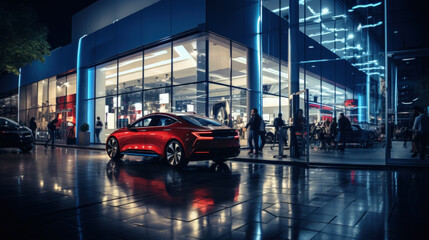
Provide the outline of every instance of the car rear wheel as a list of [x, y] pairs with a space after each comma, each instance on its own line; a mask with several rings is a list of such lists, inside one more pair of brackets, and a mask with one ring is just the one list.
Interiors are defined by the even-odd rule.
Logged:
[[119, 159], [123, 157], [123, 154], [120, 153], [119, 145], [118, 140], [114, 137], [112, 137], [108, 139], [106, 146], [106, 151], [109, 157], [113, 159]]
[[171, 140], [171, 141], [167, 143], [165, 150], [165, 156], [167, 164], [172, 167], [179, 168], [184, 167], [188, 164], [189, 160], [185, 157], [184, 150], [182, 146], [179, 141], [175, 140]]

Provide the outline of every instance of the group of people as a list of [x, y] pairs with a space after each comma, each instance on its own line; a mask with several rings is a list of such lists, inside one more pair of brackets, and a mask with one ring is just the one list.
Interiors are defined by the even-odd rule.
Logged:
[[338, 123], [336, 117], [334, 117], [331, 122], [328, 118], [326, 121], [317, 123], [311, 127], [312, 138], [316, 138], [320, 141], [321, 145], [320, 149], [324, 150], [330, 148], [334, 149], [338, 148], [339, 151], [344, 152], [346, 147], [348, 136], [352, 132], [351, 124], [350, 120], [346, 117], [345, 117], [344, 113], [340, 113]]

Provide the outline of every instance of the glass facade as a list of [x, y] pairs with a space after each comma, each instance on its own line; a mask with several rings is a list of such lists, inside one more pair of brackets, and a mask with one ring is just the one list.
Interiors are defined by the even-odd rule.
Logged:
[[[242, 44], [213, 33], [201, 33], [155, 44], [124, 55], [107, 59], [82, 69], [84, 76], [92, 79], [82, 100], [90, 116], [85, 120], [90, 122], [91, 141], [95, 142], [94, 125], [98, 116], [104, 124], [100, 139], [102, 144], [108, 135], [116, 129], [127, 125], [148, 114], [158, 112], [190, 112], [210, 117], [239, 131], [242, 147], [247, 145], [244, 127], [248, 119], [249, 106], [254, 100], [255, 93], [249, 89], [254, 88], [255, 66], [260, 67], [260, 98], [262, 117], [271, 130], [276, 117], [282, 112], [286, 124], [292, 124], [294, 116], [291, 100], [293, 94], [308, 89], [308, 99], [304, 99], [304, 94], [298, 95], [299, 109], [304, 110], [304, 117], [308, 125], [308, 147], [311, 161], [326, 163], [385, 164], [385, 144], [388, 109], [386, 91], [384, 29], [384, 3], [370, 0], [354, 2], [339, 0], [304, 0], [300, 1], [264, 0], [262, 8], [261, 30], [258, 36], [262, 49], [251, 49]], [[70, 74], [47, 78], [21, 88], [21, 94], [18, 102], [18, 96], [0, 99], [1, 115], [18, 117], [26, 125], [33, 116], [39, 122], [40, 139], [45, 139], [47, 122], [55, 117], [60, 118], [59, 129], [66, 129], [75, 123], [76, 75]], [[345, 140], [340, 140], [339, 126], [331, 129], [331, 121], [338, 122], [341, 114], [351, 123]], [[296, 54], [290, 53], [288, 44], [291, 37], [297, 37]], [[61, 130], [57, 138], [65, 138], [67, 131]], [[339, 146], [346, 146], [345, 153], [338, 153]], [[257, 66], [254, 57], [255, 50], [259, 51]], [[294, 36], [289, 36], [289, 30], [298, 29]], [[291, 14], [291, 9], [295, 9], [298, 14]], [[293, 63], [297, 63], [297, 69], [293, 68]], [[20, 112], [16, 110], [19, 102]]]
[[[264, 112], [274, 102], [269, 94], [277, 94], [277, 89], [274, 84], [271, 88], [264, 86], [279, 75], [287, 74], [287, 66], [283, 68], [278, 56], [284, 61], [289, 60], [281, 49], [284, 49], [283, 42], [287, 42], [288, 27], [299, 29], [297, 38], [299, 43], [294, 47], [298, 48], [298, 56], [292, 56], [293, 61], [299, 62], [299, 90], [309, 89], [308, 106], [303, 102], [299, 105], [301, 109], [308, 108], [308, 115], [309, 131], [310, 161], [329, 163], [384, 164], [385, 160], [383, 145], [380, 141], [386, 120], [385, 115], [385, 93], [383, 89], [385, 83], [384, 28], [384, 3], [370, 0], [355, 2], [336, 0], [316, 0], [294, 1], [269, 0], [263, 2], [263, 21], [269, 22], [263, 25], [261, 36], [263, 43], [270, 43], [265, 51], [272, 56], [263, 56], [263, 95]], [[329, 131], [332, 120], [338, 121], [340, 114], [344, 114], [351, 124], [351, 129], [347, 130], [345, 144], [346, 150], [340, 154], [336, 150], [343, 145], [336, 130]], [[276, 15], [281, 17], [280, 22], [269, 21]], [[297, 10], [299, 14], [289, 14], [291, 9]], [[359, 159], [355, 157], [358, 151], [360, 155]], [[280, 39], [276, 44], [275, 38]], [[282, 81], [281, 89], [284, 90]]]
[[[66, 143], [67, 139], [75, 138], [76, 112], [76, 73], [62, 76], [44, 79], [32, 84], [21, 87], [19, 117], [21, 124], [28, 127], [32, 118], [34, 117], [37, 125], [36, 134], [36, 140], [43, 141], [48, 139], [48, 133], [47, 126], [49, 122], [58, 117], [57, 130], [55, 135], [58, 143]], [[16, 112], [15, 115], [10, 115], [11, 118], [16, 119]], [[17, 99], [19, 95], [14, 95], [13, 99]], [[17, 101], [15, 101], [13, 106], [17, 107]], [[8, 117], [8, 115], [0, 114], [2, 116]]]
[[[150, 48], [119, 59], [95, 66], [87, 69], [87, 73], [95, 82], [93, 87], [95, 94], [88, 94], [84, 102], [89, 109], [95, 108], [94, 114], [90, 114], [89, 121], [94, 123], [99, 116], [104, 126], [100, 136], [100, 142], [104, 143], [108, 135], [116, 129], [127, 125], [148, 114], [158, 112], [189, 112], [212, 117], [226, 125], [239, 129], [242, 141], [242, 145], [246, 144], [246, 135], [243, 129], [247, 120], [247, 48], [224, 38], [212, 35], [200, 34]], [[277, 97], [276, 112], [279, 112], [279, 89], [273, 96]], [[96, 138], [92, 136], [92, 143]]]

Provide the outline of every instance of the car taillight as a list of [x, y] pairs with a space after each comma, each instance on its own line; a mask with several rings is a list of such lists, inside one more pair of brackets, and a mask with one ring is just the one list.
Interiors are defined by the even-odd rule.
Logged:
[[235, 134], [234, 138], [238, 139], [239, 138], [239, 134], [238, 130], [235, 130]]
[[214, 138], [211, 131], [207, 132], [192, 132], [192, 133], [197, 139], [202, 140], [213, 140]]

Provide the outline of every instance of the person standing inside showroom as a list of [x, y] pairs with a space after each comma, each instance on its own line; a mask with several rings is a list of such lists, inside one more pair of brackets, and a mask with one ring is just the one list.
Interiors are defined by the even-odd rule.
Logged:
[[[248, 123], [246, 124], [245, 129], [249, 129], [248, 142], [248, 144], [250, 148], [249, 154], [253, 154], [257, 155], [259, 152], [259, 133], [261, 121], [262, 120], [258, 113], [258, 110], [254, 107], [251, 111], [251, 116]], [[255, 152], [253, 152], [253, 142], [255, 146]]]
[[101, 121], [99, 116], [97, 116], [97, 119], [95, 127], [95, 131], [96, 143], [101, 143], [100, 138], [100, 134], [102, 130], [103, 126], [103, 123]]

